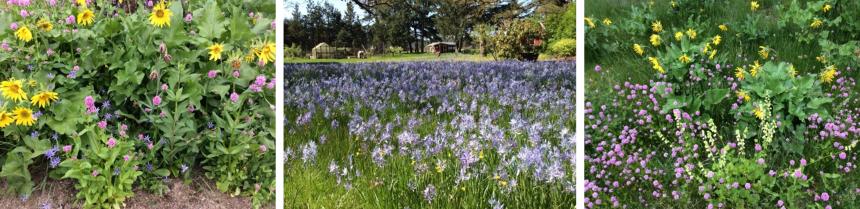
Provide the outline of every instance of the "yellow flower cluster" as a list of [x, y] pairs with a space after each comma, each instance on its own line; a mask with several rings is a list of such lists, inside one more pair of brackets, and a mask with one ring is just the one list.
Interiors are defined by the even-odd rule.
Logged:
[[[4, 109], [0, 109], [0, 128], [4, 128], [13, 123], [23, 126], [31, 126], [35, 124], [36, 119], [33, 115], [33, 110], [27, 107], [19, 106], [14, 109], [13, 111], [9, 112]], [[13, 102], [18, 103], [23, 101], [27, 101], [27, 93], [24, 89], [24, 80], [12, 79], [0, 82], [0, 92], [2, 92], [3, 99]], [[53, 102], [59, 99], [58, 93], [50, 91], [41, 91], [29, 99], [30, 106], [43, 108], [48, 106]], [[34, 81], [30, 81], [31, 86], [35, 86], [36, 82]]]

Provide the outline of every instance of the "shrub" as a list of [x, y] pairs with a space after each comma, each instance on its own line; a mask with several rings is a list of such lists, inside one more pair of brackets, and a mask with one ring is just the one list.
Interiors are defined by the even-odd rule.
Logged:
[[550, 44], [549, 49], [550, 52], [555, 55], [562, 56], [574, 56], [576, 51], [576, 43], [575, 39], [572, 39], [568, 38], [566, 39], [561, 39], [557, 41]]
[[506, 59], [524, 59], [523, 54], [528, 53], [537, 53], [540, 51], [540, 47], [533, 46], [532, 40], [542, 38], [543, 34], [541, 27], [537, 22], [530, 20], [517, 20], [513, 21], [507, 22], [497, 31], [497, 33], [493, 40], [495, 48], [494, 50], [497, 56]]

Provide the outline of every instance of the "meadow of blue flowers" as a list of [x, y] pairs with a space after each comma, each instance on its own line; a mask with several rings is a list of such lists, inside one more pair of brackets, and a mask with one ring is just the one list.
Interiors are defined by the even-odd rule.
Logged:
[[574, 177], [574, 62], [501, 62], [420, 62], [341, 64], [308, 64], [288, 65], [285, 69], [286, 150], [285, 193], [286, 208], [571, 208], [575, 204]]

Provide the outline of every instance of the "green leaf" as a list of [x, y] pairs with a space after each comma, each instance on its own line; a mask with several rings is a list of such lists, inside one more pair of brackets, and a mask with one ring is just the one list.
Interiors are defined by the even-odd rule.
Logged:
[[221, 10], [218, 6], [217, 2], [211, 0], [206, 3], [206, 5], [202, 11], [197, 12], [202, 18], [201, 23], [197, 25], [199, 32], [200, 36], [211, 40], [220, 37], [222, 33], [226, 31], [225, 27], [226, 23], [223, 19], [223, 15]]
[[724, 99], [728, 97], [728, 94], [730, 90], [726, 88], [722, 88], [720, 89], [711, 89], [705, 92], [704, 96], [703, 105], [707, 107], [712, 106], [718, 104]]

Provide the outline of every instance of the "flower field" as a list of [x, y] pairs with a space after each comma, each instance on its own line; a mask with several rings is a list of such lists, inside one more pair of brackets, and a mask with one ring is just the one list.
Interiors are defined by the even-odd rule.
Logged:
[[28, 202], [30, 195], [49, 184], [60, 181], [73, 181], [76, 200], [72, 202], [43, 202], [42, 208], [121, 208], [138, 190], [160, 195], [170, 192], [166, 182], [173, 179], [190, 183], [192, 178], [204, 177], [223, 193], [248, 197], [254, 208], [269, 204], [274, 198], [274, 151], [274, 103], [274, 2], [264, 3], [237, 0], [205, 1], [10, 0], [0, 3], [0, 92], [0, 176], [8, 193], [18, 197], [24, 203]]
[[639, 2], [621, 0], [617, 1], [589, 1], [586, 8], [587, 96], [585, 111], [586, 136], [585, 204], [589, 208], [857, 208], [860, 203], [860, 178], [857, 145], [860, 138], [860, 97], [856, 83], [860, 58], [860, 21], [860, 2], [835, 0], [792, 1], [784, 0], [760, 0], [702, 1], [684, 0]]
[[285, 199], [287, 208], [569, 208], [575, 204], [574, 179], [574, 62], [400, 62], [390, 63], [287, 65], [285, 73], [286, 143]]

